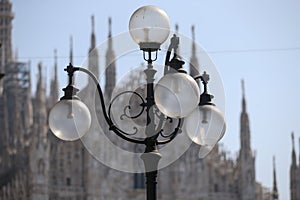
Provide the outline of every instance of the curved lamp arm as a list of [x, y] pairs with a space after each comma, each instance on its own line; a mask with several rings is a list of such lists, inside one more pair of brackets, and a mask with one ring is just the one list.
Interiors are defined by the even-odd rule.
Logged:
[[[101, 107], [102, 108], [104, 117], [109, 126], [109, 130], [113, 131], [116, 134], [123, 139], [124, 139], [130, 142], [140, 144], [146, 144], [146, 138], [145, 140], [141, 140], [130, 138], [130, 137], [125, 136], [129, 134], [124, 133], [124, 131], [120, 130], [112, 121], [110, 117], [108, 115], [106, 111], [106, 108], [104, 100], [104, 96], [100, 85], [95, 75], [88, 70], [84, 68], [78, 67], [74, 67], [70, 64], [67, 71], [70, 73], [68, 70], [72, 70], [74, 74], [75, 71], [80, 71], [86, 73], [93, 81], [96, 84], [99, 97], [100, 97]], [[162, 129], [156, 134], [154, 135], [159, 135], [159, 134], [168, 139], [162, 141], [158, 141], [157, 144], [166, 144], [172, 141], [177, 135], [180, 131], [182, 125], [183, 120], [179, 119], [177, 125], [175, 129], [172, 133], [167, 135], [167, 136], [162, 134], [163, 130]]]
[[72, 78], [74, 72], [76, 71], [80, 71], [86, 73], [94, 82], [97, 86], [97, 91], [99, 95], [103, 112], [104, 117], [109, 126], [109, 130], [111, 130], [118, 135], [118, 136], [127, 141], [139, 144], [145, 144], [145, 141], [143, 140], [139, 140], [127, 137], [126, 135], [122, 134], [122, 132], [118, 127], [114, 125], [110, 118], [108, 117], [104, 100], [104, 96], [102, 90], [98, 81], [94, 74], [92, 73], [88, 70], [84, 68], [78, 67], [73, 67], [71, 63], [65, 70], [66, 72], [67, 70], [69, 77], [69, 84], [70, 86], [70, 81], [72, 82], [71, 78]]
[[184, 119], [183, 121], [183, 119], [179, 119], [178, 122], [177, 126], [172, 133], [168, 135], [164, 135], [162, 132], [162, 131], [161, 129], [160, 135], [165, 138], [169, 138], [168, 139], [160, 141], [158, 141], [158, 145], [161, 145], [166, 144], [170, 142], [180, 133], [181, 133], [181, 128], [183, 124]]

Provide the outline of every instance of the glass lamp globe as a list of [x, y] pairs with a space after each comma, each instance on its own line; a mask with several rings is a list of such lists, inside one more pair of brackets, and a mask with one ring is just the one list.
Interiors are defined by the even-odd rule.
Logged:
[[134, 12], [131, 17], [129, 23], [129, 28], [130, 34], [134, 41], [141, 46], [146, 45], [157, 45], [157, 49], [159, 49], [160, 45], [167, 39], [170, 33], [170, 23], [169, 18], [165, 11], [155, 6], [149, 5], [141, 7]]
[[195, 80], [190, 76], [184, 73], [170, 73], [161, 78], [155, 87], [154, 96], [156, 104], [158, 108], [163, 114], [172, 118], [182, 118], [188, 116], [198, 105], [200, 97], [200, 93], [199, 88]]
[[76, 140], [80, 138], [88, 131], [91, 124], [91, 116], [89, 111], [86, 105], [79, 100], [70, 99], [72, 100], [62, 100], [56, 103], [54, 107], [51, 110], [49, 114], [49, 124], [50, 128], [54, 135], [63, 140], [68, 141], [72, 141]]
[[183, 126], [183, 129], [187, 134], [191, 140], [197, 144], [202, 145], [208, 145], [212, 146], [214, 145], [224, 136], [226, 128], [225, 119], [223, 115], [215, 106], [211, 105], [203, 105], [198, 107], [198, 109], [195, 109], [190, 115], [185, 118]]
[[211, 151], [212, 150], [214, 146], [208, 145], [203, 145], [202, 147], [201, 145], [198, 155], [198, 157], [201, 159], [205, 158]]

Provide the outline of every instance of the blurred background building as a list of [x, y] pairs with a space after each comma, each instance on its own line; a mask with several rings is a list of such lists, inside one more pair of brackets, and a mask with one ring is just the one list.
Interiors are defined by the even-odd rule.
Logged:
[[[47, 122], [48, 112], [59, 98], [59, 94], [57, 70], [57, 58], [55, 50], [53, 68], [54, 74], [51, 78], [49, 96], [46, 95], [46, 80], [42, 64], [38, 64], [38, 80], [32, 87], [36, 87], [35, 94], [32, 94], [30, 63], [18, 62], [17, 55], [13, 55], [11, 37], [13, 16], [12, 5], [9, 0], [0, 0], [0, 40], [1, 44], [0, 65], [0, 72], [5, 74], [0, 86], [2, 90], [0, 98], [0, 199], [7, 200], [15, 199], [26, 200], [103, 200], [144, 199], [145, 193], [144, 175], [120, 172], [105, 166], [93, 158], [84, 147], [81, 141], [71, 142], [65, 142], [58, 139], [50, 132]], [[191, 145], [187, 152], [171, 165], [164, 169], [160, 170], [158, 189], [159, 199], [170, 200], [176, 199], [185, 200], [263, 200], [278, 199], [275, 165], [274, 160], [273, 177], [273, 187], [272, 191], [256, 181], [255, 172], [255, 154], [251, 148], [251, 136], [249, 118], [247, 110], [244, 86], [243, 91], [240, 121], [240, 149], [236, 158], [232, 158], [222, 145], [216, 145], [212, 152], [204, 159], [198, 159], [198, 149], [197, 145]], [[112, 23], [109, 18], [108, 27], [108, 45], [106, 53], [106, 62], [109, 66], [105, 73], [105, 91], [106, 99], [110, 99], [116, 84], [116, 68], [115, 57], [111, 27]], [[291, 172], [291, 200], [300, 200], [300, 168], [297, 164], [293, 139], [293, 146]], [[94, 28], [94, 17], [92, 17], [92, 28], [90, 42], [88, 65], [94, 74], [99, 78], [99, 56], [96, 48], [96, 34]], [[190, 74], [200, 70], [194, 43], [192, 47]], [[88, 82], [87, 87], [81, 91], [81, 95], [89, 97], [95, 94], [92, 83]], [[138, 81], [141, 74], [131, 74]], [[97, 131], [92, 121], [91, 132]], [[70, 62], [72, 62], [72, 48], [70, 48]], [[130, 87], [130, 82], [123, 87]], [[192, 28], [192, 35], [194, 39], [194, 29]], [[97, 119], [94, 115], [93, 120]]]

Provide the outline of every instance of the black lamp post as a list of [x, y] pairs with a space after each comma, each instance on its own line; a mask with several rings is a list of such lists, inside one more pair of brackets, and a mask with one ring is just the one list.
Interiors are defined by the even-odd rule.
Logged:
[[[91, 122], [91, 116], [88, 109], [75, 94], [79, 91], [73, 86], [73, 74], [78, 71], [88, 74], [96, 84], [103, 112], [103, 116], [109, 127], [109, 130], [128, 142], [145, 145], [145, 150], [141, 157], [144, 163], [145, 168], [147, 191], [147, 200], [157, 200], [156, 190], [158, 166], [161, 155], [158, 150], [158, 146], [166, 144], [172, 141], [183, 129], [194, 142], [203, 146], [212, 146], [218, 142], [225, 133], [225, 121], [223, 116], [214, 106], [211, 102], [212, 96], [207, 91], [207, 84], [210, 77], [205, 73], [202, 75], [193, 78], [186, 73], [183, 68], [184, 62], [177, 55], [177, 51], [179, 43], [179, 38], [175, 35], [171, 38], [171, 42], [166, 55], [164, 74], [163, 78], [155, 85], [154, 83], [156, 71], [152, 64], [157, 58], [157, 54], [161, 44], [168, 38], [170, 30], [169, 20], [167, 14], [162, 10], [154, 6], [144, 6], [135, 11], [131, 17], [129, 27], [131, 36], [139, 45], [143, 53], [144, 58], [147, 62], [147, 67], [144, 71], [147, 83], [145, 99], [135, 91], [129, 91], [133, 95], [137, 95], [143, 102], [139, 105], [141, 112], [137, 115], [129, 117], [137, 118], [146, 112], [145, 128], [145, 138], [139, 139], [133, 137], [122, 130], [114, 123], [110, 112], [112, 104], [109, 105], [109, 109], [107, 110], [102, 90], [97, 79], [91, 72], [84, 68], [79, 67], [75, 67], [70, 63], [65, 70], [68, 74], [69, 80], [67, 87], [63, 89], [64, 95], [61, 99], [51, 110], [49, 116], [49, 122], [50, 128], [55, 135], [61, 139], [69, 141], [78, 139], [84, 135], [89, 129]], [[168, 134], [164, 132], [163, 122], [171, 119], [178, 119], [172, 122], [176, 123], [174, 130]], [[199, 87], [194, 79], [200, 78], [204, 86], [204, 92], [200, 95]], [[174, 56], [170, 60], [172, 52]]]

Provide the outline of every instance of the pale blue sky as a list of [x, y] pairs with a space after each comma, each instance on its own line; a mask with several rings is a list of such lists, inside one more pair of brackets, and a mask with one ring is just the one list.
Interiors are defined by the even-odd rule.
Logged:
[[[247, 107], [250, 119], [252, 149], [257, 152], [256, 167], [256, 179], [268, 187], [272, 187], [272, 156], [276, 155], [277, 169], [277, 180], [279, 189], [280, 199], [289, 199], [289, 171], [291, 155], [291, 131], [295, 131], [296, 138], [300, 138], [299, 107], [300, 97], [298, 85], [300, 70], [300, 0], [251, 0], [246, 1], [232, 0], [216, 0], [206, 1], [202, 0], [169, 1], [150, 0], [136, 1], [122, 1], [112, 0], [108, 1], [90, 0], [83, 1], [65, 0], [25, 0], [12, 0], [15, 17], [13, 24], [13, 46], [18, 49], [19, 60], [26, 61], [31, 60], [33, 71], [35, 75], [37, 63], [41, 61], [47, 68], [48, 79], [52, 74], [53, 58], [53, 49], [57, 47], [59, 59], [58, 61], [60, 70], [68, 63], [69, 45], [69, 37], [73, 34], [74, 46], [74, 63], [80, 65], [87, 54], [90, 43], [90, 15], [95, 14], [96, 37], [99, 44], [107, 38], [107, 18], [111, 15], [113, 22], [113, 34], [117, 34], [127, 31], [129, 17], [135, 9], [143, 5], [153, 4], [163, 8], [169, 15], [172, 27], [178, 22], [180, 33], [190, 37], [190, 25], [196, 25], [196, 40], [208, 51], [222, 78], [225, 90], [226, 100], [227, 133], [222, 141], [234, 157], [239, 148], [239, 118], [241, 110], [241, 78], [245, 80]], [[59, 74], [61, 87], [63, 87], [65, 73]], [[295, 152], [299, 152], [298, 139]]]

